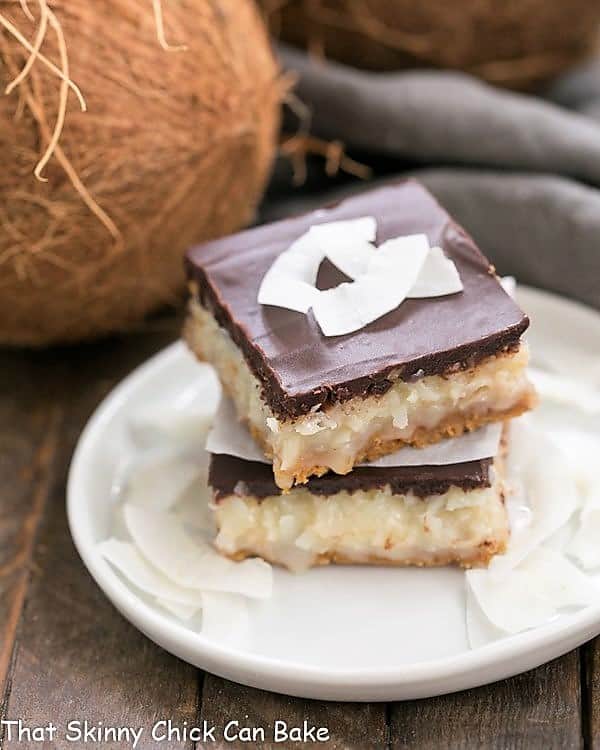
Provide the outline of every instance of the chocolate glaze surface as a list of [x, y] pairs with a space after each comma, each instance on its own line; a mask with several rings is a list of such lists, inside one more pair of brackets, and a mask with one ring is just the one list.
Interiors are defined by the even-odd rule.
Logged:
[[[302, 486], [313, 494], [320, 496], [330, 496], [342, 491], [352, 492], [389, 486], [393, 494], [403, 494], [410, 492], [422, 498], [447, 492], [452, 485], [467, 491], [490, 486], [490, 468], [494, 459], [488, 458], [465, 463], [435, 466], [376, 467], [358, 466], [350, 473], [342, 476], [331, 473], [319, 478], [310, 478], [307, 484]], [[209, 472], [209, 484], [213, 488], [216, 502], [234, 494], [261, 498], [281, 495], [282, 490], [275, 485], [271, 464], [253, 462], [223, 454], [212, 454]]]
[[[386, 392], [393, 385], [389, 374], [407, 381], [417, 376], [446, 373], [454, 369], [471, 367], [489, 355], [515, 347], [530, 321], [502, 288], [489, 263], [463, 229], [459, 227], [421, 184], [411, 180], [367, 192], [321, 210], [255, 228], [190, 249], [186, 259], [188, 278], [197, 284], [200, 300], [241, 349], [250, 368], [263, 386], [263, 396], [277, 417], [283, 420], [298, 417], [317, 405], [327, 406], [350, 398]], [[402, 235], [425, 232], [431, 245], [439, 245], [457, 265], [465, 291], [444, 297], [405, 300], [398, 308], [359, 331], [340, 337], [324, 337], [312, 315], [257, 304], [257, 293], [263, 277], [276, 256], [314, 224], [370, 215], [377, 219], [377, 243]], [[319, 278], [320, 286], [331, 285], [332, 266], [324, 263]]]

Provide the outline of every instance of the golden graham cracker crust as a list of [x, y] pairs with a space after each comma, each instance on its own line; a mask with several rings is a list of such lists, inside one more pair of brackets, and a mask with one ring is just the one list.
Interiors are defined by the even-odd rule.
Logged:
[[[487, 567], [494, 556], [505, 552], [508, 541], [509, 538], [483, 541], [475, 550], [459, 557], [456, 552], [449, 551], [431, 555], [410, 557], [400, 560], [393, 560], [375, 555], [369, 555], [363, 559], [352, 559], [348, 556], [337, 553], [322, 553], [312, 562], [312, 567], [334, 564], [341, 565], [374, 565], [392, 567], [442, 567], [452, 565], [465, 569]], [[239, 550], [232, 554], [228, 554], [219, 549], [221, 554], [236, 562], [253, 557], [258, 557], [255, 551]], [[281, 566], [281, 560], [262, 555], [261, 558], [274, 565]]]

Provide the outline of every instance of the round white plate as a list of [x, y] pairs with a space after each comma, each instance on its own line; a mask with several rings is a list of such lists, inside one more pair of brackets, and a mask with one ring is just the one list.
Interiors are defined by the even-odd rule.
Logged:
[[[469, 648], [466, 636], [463, 573], [453, 569], [405, 569], [331, 566], [296, 575], [276, 569], [273, 598], [251, 603], [249, 631], [243, 645], [232, 647], [197, 633], [137, 596], [96, 550], [96, 544], [109, 535], [112, 514], [111, 481], [130, 448], [126, 431], [132, 416], [151, 403], [177, 398], [193, 384], [198, 366], [181, 343], [175, 343], [132, 373], [100, 405], [82, 434], [72, 462], [68, 486], [68, 515], [72, 536], [84, 562], [94, 579], [121, 613], [152, 640], [175, 655], [207, 671], [255, 687], [308, 698], [361, 701], [409, 699], [432, 696], [477, 686], [520, 673], [565, 653], [600, 633], [600, 605], [561, 616], [544, 627], [502, 639], [475, 650]], [[520, 288], [519, 300], [534, 322], [529, 337], [535, 362], [600, 381], [600, 314], [545, 292]], [[217, 384], [207, 392], [207, 399], [217, 398]]]

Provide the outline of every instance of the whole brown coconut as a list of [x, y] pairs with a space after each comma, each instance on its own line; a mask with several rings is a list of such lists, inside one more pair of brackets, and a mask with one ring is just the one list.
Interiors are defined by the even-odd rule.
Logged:
[[0, 97], [0, 152], [4, 156], [0, 176], [0, 343], [38, 345], [77, 340], [125, 329], [159, 306], [176, 298], [183, 288], [182, 255], [190, 244], [231, 232], [250, 221], [266, 182], [273, 158], [283, 89], [262, 20], [252, 0], [162, 0], [104, 0], [40, 0], [27, 4], [2, 0], [0, 6], [4, 29], [0, 30], [0, 69], [5, 85], [20, 72], [31, 54], [10, 30], [11, 26], [33, 47], [45, 11], [47, 28], [40, 52], [50, 61], [78, 85], [87, 103], [87, 113], [80, 110], [73, 88], [69, 89], [64, 128], [43, 173], [47, 183], [34, 178], [34, 170], [50, 141], [68, 90], [60, 75], [38, 56], [26, 76], [8, 96]]
[[517, 88], [528, 88], [553, 76], [586, 55], [597, 39], [600, 20], [600, 4], [595, 0], [472, 0], [287, 0], [261, 0], [273, 32], [291, 43], [311, 48], [316, 53], [357, 67], [374, 70], [392, 70], [410, 67], [431, 67], [463, 70], [500, 85]]

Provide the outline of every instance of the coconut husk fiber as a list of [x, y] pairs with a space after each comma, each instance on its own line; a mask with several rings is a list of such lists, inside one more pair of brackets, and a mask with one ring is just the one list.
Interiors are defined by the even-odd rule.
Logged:
[[[23, 71], [21, 78], [0, 101], [0, 151], [4, 156], [0, 182], [0, 344], [40, 345], [84, 339], [129, 328], [150, 311], [177, 298], [183, 288], [182, 256], [188, 245], [234, 231], [251, 221], [271, 169], [279, 123], [279, 105], [285, 86], [278, 73], [263, 22], [252, 0], [0, 0], [0, 69], [5, 86]], [[39, 43], [40, 55], [30, 55]]]
[[597, 40], [600, 21], [600, 4], [594, 0], [508, 0], [501, 2], [494, 0], [421, 0], [417, 3], [412, 0], [260, 0], [273, 32], [287, 42], [309, 49], [319, 55], [361, 68], [380, 71], [419, 67], [445, 68], [465, 71], [498, 85], [523, 89], [530, 88], [554, 76], [586, 55]]

